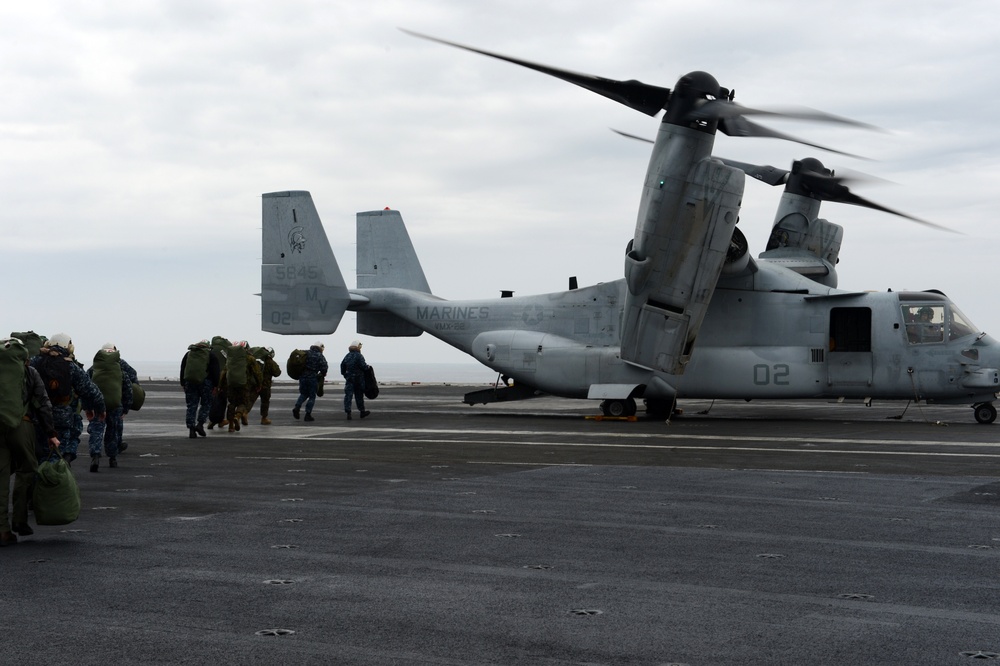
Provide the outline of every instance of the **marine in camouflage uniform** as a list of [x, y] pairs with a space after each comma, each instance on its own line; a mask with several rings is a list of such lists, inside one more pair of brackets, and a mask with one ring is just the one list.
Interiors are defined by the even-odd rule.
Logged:
[[247, 424], [247, 413], [262, 383], [262, 375], [261, 370], [246, 341], [239, 341], [230, 348], [227, 359], [227, 366], [220, 383], [225, 387], [228, 397], [228, 404], [226, 417], [229, 422], [229, 432], [240, 431], [241, 424]]
[[[103, 420], [105, 416], [105, 401], [99, 389], [82, 368], [72, 357], [73, 343], [67, 334], [56, 334], [40, 350], [39, 355], [32, 358], [30, 363], [40, 374], [52, 405], [53, 422], [60, 444], [59, 451], [69, 463], [77, 457], [79, 436], [73, 436], [77, 414], [77, 409], [73, 404], [74, 398], [78, 399], [89, 418]], [[68, 378], [69, 386], [60, 385]]]
[[271, 395], [272, 391], [273, 379], [281, 375], [281, 369], [279, 365], [274, 359], [274, 349], [269, 347], [255, 347], [253, 350], [262, 374], [261, 389], [259, 390], [261, 425], [269, 425], [273, 422], [268, 418]]
[[361, 418], [366, 417], [371, 413], [364, 408], [364, 375], [368, 366], [361, 352], [362, 343], [354, 340], [349, 347], [349, 351], [342, 361], [341, 366], [341, 371], [345, 381], [345, 389], [344, 408], [348, 421], [352, 418], [351, 413], [352, 401], [356, 401]]
[[[52, 408], [43, 379], [36, 369], [28, 366], [24, 391], [24, 400], [27, 407], [26, 421], [30, 418], [36, 436], [29, 439], [27, 436], [20, 438], [21, 447], [14, 445], [11, 450], [11, 463], [15, 477], [12, 500], [13, 512], [11, 518], [12, 530], [21, 536], [33, 535], [33, 531], [28, 522], [28, 506], [38, 468], [38, 461], [47, 459], [49, 454], [58, 455], [59, 442], [54, 425]], [[38, 456], [33, 445], [39, 439], [43, 442], [42, 453]]]
[[312, 413], [316, 400], [319, 383], [325, 378], [328, 371], [328, 364], [323, 353], [325, 346], [322, 342], [316, 342], [307, 352], [305, 366], [299, 380], [299, 396], [292, 411], [294, 419], [300, 419], [300, 407], [305, 404], [306, 410], [305, 421], [315, 421]]

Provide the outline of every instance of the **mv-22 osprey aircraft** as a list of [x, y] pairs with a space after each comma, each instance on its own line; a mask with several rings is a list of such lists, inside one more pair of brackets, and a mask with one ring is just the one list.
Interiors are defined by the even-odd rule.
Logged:
[[[598, 400], [605, 415], [629, 416], [643, 398], [648, 414], [670, 417], [678, 398], [911, 400], [972, 405], [977, 422], [992, 423], [998, 414], [993, 404], [1000, 386], [1000, 344], [976, 329], [945, 295], [937, 291], [876, 293], [837, 290], [837, 266], [843, 228], [817, 217], [822, 199], [845, 202], [893, 212], [856, 196], [817, 160], [796, 161], [790, 172], [726, 161], [712, 156], [715, 135], [773, 137], [803, 142], [748, 120], [749, 115], [782, 115], [825, 122], [853, 122], [814, 111], [778, 114], [743, 107], [707, 72], [693, 72], [681, 77], [672, 90], [635, 81], [619, 81], [565, 71], [421, 35], [415, 35], [541, 71], [653, 116], [664, 110], [642, 190], [635, 232], [624, 251], [624, 278], [604, 283], [555, 293], [481, 300], [451, 301], [432, 295], [399, 212], [390, 209], [357, 214], [357, 289], [347, 288], [309, 193], [301, 190], [263, 194], [262, 329], [281, 334], [329, 334], [336, 330], [345, 310], [357, 311], [357, 332], [375, 336], [416, 336], [426, 332], [470, 355], [505, 378], [497, 387], [466, 394], [467, 404], [528, 398], [540, 394]], [[755, 261], [737, 224], [747, 174], [785, 187], [766, 250]]]

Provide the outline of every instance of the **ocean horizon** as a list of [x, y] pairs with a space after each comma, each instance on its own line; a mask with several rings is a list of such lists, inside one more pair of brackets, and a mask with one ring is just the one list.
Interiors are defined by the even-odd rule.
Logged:
[[[497, 378], [497, 372], [477, 363], [371, 363], [379, 383], [401, 383], [405, 384], [422, 383], [475, 384], [493, 384]], [[179, 381], [180, 365], [178, 361], [129, 361], [135, 369], [140, 380], [172, 380]], [[343, 381], [331, 363], [330, 381]], [[274, 381], [278, 382], [293, 382], [284, 374], [285, 370], [282, 364], [282, 375]]]

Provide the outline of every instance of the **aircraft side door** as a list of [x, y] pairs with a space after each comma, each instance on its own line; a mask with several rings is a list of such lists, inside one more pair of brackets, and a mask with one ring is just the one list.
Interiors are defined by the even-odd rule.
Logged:
[[872, 310], [867, 307], [836, 307], [830, 309], [830, 333], [828, 361], [828, 384], [832, 387], [861, 387], [870, 386], [873, 380], [874, 358], [872, 351]]

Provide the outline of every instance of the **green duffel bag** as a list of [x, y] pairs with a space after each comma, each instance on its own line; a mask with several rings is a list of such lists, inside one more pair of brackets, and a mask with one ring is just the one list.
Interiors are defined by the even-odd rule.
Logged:
[[34, 516], [37, 525], [65, 525], [73, 522], [78, 518], [81, 508], [81, 502], [79, 489], [68, 464], [61, 458], [43, 461], [38, 468], [33, 495]]
[[145, 399], [145, 392], [140, 384], [134, 382], [131, 383], [132, 395], [132, 403], [130, 408], [132, 411], [136, 411], [140, 410], [144, 403]]

